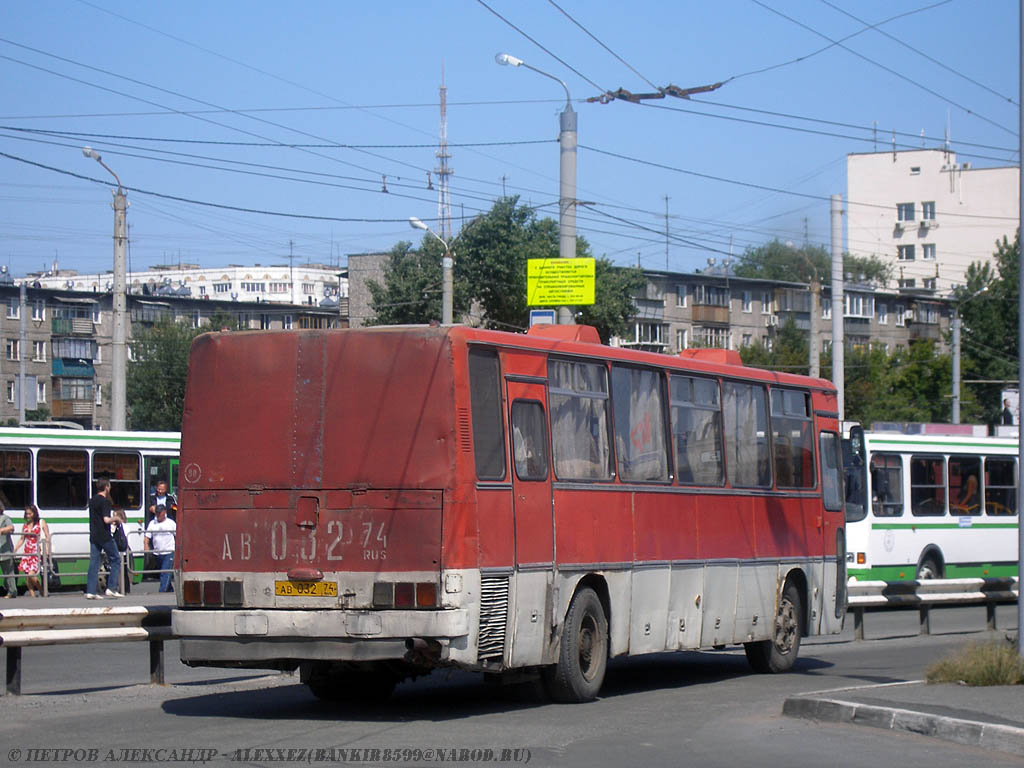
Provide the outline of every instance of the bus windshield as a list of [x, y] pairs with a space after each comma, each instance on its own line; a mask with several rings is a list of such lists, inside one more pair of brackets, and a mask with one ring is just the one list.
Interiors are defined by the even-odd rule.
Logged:
[[842, 441], [845, 488], [845, 518], [847, 522], [856, 522], [865, 518], [867, 514], [866, 491], [866, 469], [863, 428], [858, 426], [850, 429], [850, 436]]

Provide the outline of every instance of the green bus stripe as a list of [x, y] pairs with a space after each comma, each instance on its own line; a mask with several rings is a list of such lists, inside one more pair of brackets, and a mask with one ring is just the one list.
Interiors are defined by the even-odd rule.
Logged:
[[[79, 434], [77, 430], [67, 430], [67, 434], [63, 432], [59, 435], [41, 434], [37, 435], [41, 447], [49, 447], [43, 441], [51, 439], [61, 440], [65, 438], [69, 440], [129, 443], [163, 443], [171, 445], [180, 446], [180, 438], [164, 437], [147, 437], [141, 438], [137, 435], [128, 434], [124, 435], [113, 435]], [[37, 436], [26, 435], [22, 433], [13, 433], [0, 431], [0, 438], [30, 439]]]
[[868, 437], [872, 451], [880, 446], [905, 446], [922, 450], [942, 446], [980, 449], [989, 449], [993, 448], [1010, 449], [1017, 447], [1017, 443], [1008, 441], [1004, 442], [997, 442], [988, 440], [968, 439], [959, 440], [955, 439], [920, 439], [916, 440], [895, 438], [888, 438]]

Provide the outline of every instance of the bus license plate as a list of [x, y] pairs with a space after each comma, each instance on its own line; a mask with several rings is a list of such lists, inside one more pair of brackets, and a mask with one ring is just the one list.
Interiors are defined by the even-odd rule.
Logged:
[[337, 582], [284, 581], [275, 581], [275, 594], [279, 596], [307, 596], [336, 597], [338, 593], [337, 588]]

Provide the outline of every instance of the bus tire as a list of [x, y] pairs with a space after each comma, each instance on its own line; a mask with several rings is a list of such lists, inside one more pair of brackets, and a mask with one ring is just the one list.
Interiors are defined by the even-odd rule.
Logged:
[[561, 637], [558, 663], [543, 670], [543, 678], [546, 691], [553, 700], [566, 703], [578, 703], [593, 700], [597, 695], [603, 682], [608, 664], [609, 646], [608, 622], [601, 601], [593, 588], [583, 588], [576, 593], [567, 612]]
[[342, 663], [316, 662], [312, 666], [305, 681], [311, 693], [319, 700], [342, 704], [378, 704], [387, 701], [399, 679], [387, 669], [353, 669]]
[[928, 580], [941, 578], [942, 574], [941, 569], [934, 555], [928, 554], [922, 561], [917, 570], [916, 575], [916, 580]]
[[801, 643], [801, 630], [802, 602], [799, 590], [792, 582], [787, 581], [780, 599], [772, 633], [772, 639], [746, 643], [744, 647], [748, 661], [755, 672], [773, 674], [789, 671], [795, 663]]

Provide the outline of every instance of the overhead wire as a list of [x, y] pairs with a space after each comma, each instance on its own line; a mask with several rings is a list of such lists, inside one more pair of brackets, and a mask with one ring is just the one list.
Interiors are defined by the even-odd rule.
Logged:
[[757, 5], [783, 18], [792, 23], [825, 39], [857, 57], [905, 81], [955, 107], [984, 121], [1004, 131], [1012, 136], [1018, 136], [1015, 131], [967, 107], [888, 66], [874, 60], [833, 39], [816, 29], [784, 13], [760, 0], [749, 0]]

